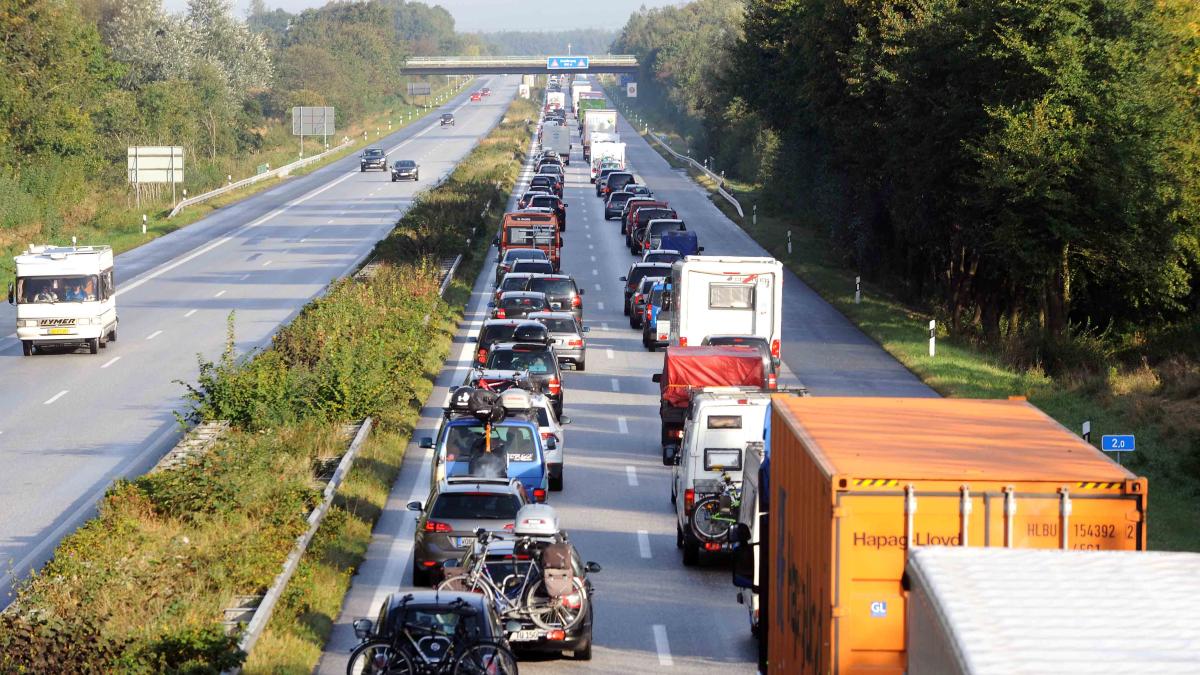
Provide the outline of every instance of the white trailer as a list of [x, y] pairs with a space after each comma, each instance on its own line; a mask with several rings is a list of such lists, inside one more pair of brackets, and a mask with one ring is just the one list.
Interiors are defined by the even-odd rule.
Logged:
[[585, 158], [590, 158], [590, 147], [594, 139], [592, 134], [617, 134], [617, 111], [610, 109], [588, 109], [584, 119], [582, 134], [582, 141]]
[[621, 142], [609, 141], [595, 142], [592, 147], [590, 161], [593, 168], [593, 175], [597, 172], [596, 169], [603, 160], [610, 160], [618, 162], [622, 170], [626, 167], [625, 156], [626, 144]]
[[116, 291], [113, 273], [113, 254], [110, 246], [56, 247], [35, 245], [14, 258], [16, 270], [16, 281], [9, 286], [8, 301], [16, 306], [17, 336], [27, 357], [43, 346], [86, 346], [94, 355], [110, 341], [115, 341], [118, 321], [115, 300]]
[[583, 93], [592, 91], [590, 84], [586, 83], [587, 82], [582, 83], [578, 82], [573, 83], [571, 88], [572, 104], [572, 110], [577, 111], [580, 98]]
[[[1200, 555], [1193, 553], [1040, 549], [982, 547], [974, 541], [971, 547], [916, 547], [909, 550], [905, 577], [909, 591], [906, 606], [907, 672], [948, 674], [1037, 673], [1180, 673], [1200, 671], [1200, 617], [1194, 601], [1200, 594]], [[1071, 521], [1071, 528], [1100, 528], [1106, 526]]]
[[670, 318], [670, 345], [699, 346], [706, 337], [716, 334], [757, 336], [767, 339], [773, 357], [778, 358], [781, 350], [783, 266], [781, 262], [772, 258], [759, 257], [689, 256], [673, 265], [671, 276], [672, 310]]
[[569, 165], [571, 144], [570, 143], [570, 133], [567, 127], [555, 125], [556, 126], [545, 126], [543, 129], [541, 146], [545, 150], [552, 150], [557, 153], [566, 165]]
[[566, 98], [564, 93], [560, 91], [555, 92], [554, 91], [546, 93], [546, 109], [564, 109]]

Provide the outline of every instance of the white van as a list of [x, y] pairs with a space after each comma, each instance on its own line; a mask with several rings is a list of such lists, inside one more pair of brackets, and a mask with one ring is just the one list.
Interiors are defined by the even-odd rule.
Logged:
[[53, 345], [87, 347], [93, 355], [112, 341], [116, 341], [118, 320], [115, 302], [116, 291], [113, 273], [113, 254], [110, 246], [54, 246], [31, 246], [22, 254], [15, 256], [16, 282], [9, 285], [8, 302], [16, 306], [16, 330], [25, 356], [31, 355], [41, 347]]
[[744, 462], [744, 451], [748, 443], [762, 441], [765, 415], [771, 394], [734, 387], [709, 387], [693, 395], [680, 446], [664, 446], [663, 464], [673, 465], [672, 502], [676, 506], [677, 546], [683, 550], [683, 564], [689, 567], [698, 563], [700, 550], [717, 551], [729, 550], [728, 539], [703, 543], [693, 532], [691, 522], [695, 505], [705, 497], [719, 491], [723, 479], [727, 476], [732, 486], [740, 487]]
[[759, 336], [768, 341], [773, 358], [779, 358], [781, 346], [783, 271], [782, 263], [772, 258], [756, 257], [690, 256], [674, 263], [671, 274], [672, 292], [672, 313], [667, 319], [670, 323], [669, 344], [673, 346], [699, 346], [706, 337], [714, 334]]

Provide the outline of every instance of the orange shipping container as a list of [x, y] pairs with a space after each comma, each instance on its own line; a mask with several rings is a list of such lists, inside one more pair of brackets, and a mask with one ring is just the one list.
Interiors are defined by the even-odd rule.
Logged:
[[1122, 550], [1144, 550], [1146, 546], [1146, 480], [1135, 476], [1025, 401], [939, 399], [807, 398], [773, 397], [770, 439], [770, 548], [767, 552], [766, 614], [769, 673], [903, 673], [906, 667], [905, 634], [906, 595], [901, 582], [908, 547], [929, 545]]

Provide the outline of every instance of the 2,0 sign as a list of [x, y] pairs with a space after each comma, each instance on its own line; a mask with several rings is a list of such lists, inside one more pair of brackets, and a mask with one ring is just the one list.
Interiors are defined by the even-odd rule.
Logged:
[[1135, 435], [1104, 435], [1102, 438], [1102, 450], [1110, 452], [1133, 452], [1135, 449]]

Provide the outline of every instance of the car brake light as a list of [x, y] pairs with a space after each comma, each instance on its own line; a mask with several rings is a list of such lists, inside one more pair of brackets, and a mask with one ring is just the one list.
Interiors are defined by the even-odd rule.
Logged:
[[650, 244], [649, 240], [647, 240], [643, 242], [643, 249], [645, 250], [649, 250], [650, 246]]
[[642, 300], [642, 295], [641, 293], [637, 293], [634, 298], [634, 302], [639, 304]]
[[502, 308], [497, 310], [496, 318], [506, 318], [506, 311]]
[[688, 341], [686, 337], [681, 336], [679, 339], [679, 346], [684, 347], [688, 346]]
[[486, 362], [487, 353], [487, 349], [480, 349], [477, 356], [477, 360], [481, 363]]
[[543, 440], [548, 440], [553, 434], [550, 432], [541, 432], [541, 436]]
[[580, 297], [576, 295], [572, 299], [571, 305], [574, 309], [582, 306], [582, 302]]
[[777, 376], [773, 373], [768, 375], [768, 388], [772, 390], [777, 389]]
[[721, 544], [716, 542], [705, 542], [705, 551], [719, 551], [721, 548]]
[[422, 561], [422, 566], [430, 568], [434, 567], [437, 565], [437, 561], [432, 560], [428, 560], [426, 561]]
[[674, 431], [673, 430], [672, 434], [675, 438], [682, 439], [683, 435], [683, 429], [679, 429]]
[[580, 339], [573, 339], [568, 341], [568, 346], [573, 347], [582, 347], [584, 342]]
[[[561, 641], [565, 639], [565, 632], [561, 629], [554, 629], [547, 632], [547, 639], [553, 641]], [[578, 605], [571, 605], [572, 608], [577, 608]], [[564, 598], [564, 604], [566, 604], [566, 598]]]
[[773, 358], [779, 358], [780, 354], [780, 341], [777, 339], [771, 342], [771, 347], [770, 351]]
[[514, 529], [514, 524], [512, 523], [508, 523], [503, 526], [504, 531], [505, 530], [509, 530], [510, 531]]
[[425, 525], [424, 530], [427, 532], [452, 532], [452, 527], [448, 524], [436, 521], [428, 520]]
[[695, 494], [694, 489], [685, 489], [684, 498], [684, 505], [685, 515], [690, 516], [695, 504]]
[[669, 336], [667, 334], [663, 333], [659, 333], [657, 339], [659, 341], [663, 341], [667, 340]]
[[561, 381], [557, 378], [553, 378], [549, 381], [548, 386], [551, 394], [556, 395], [561, 393]]
[[546, 498], [546, 491], [541, 488], [535, 488], [533, 491], [533, 497], [536, 502], [544, 502]]

